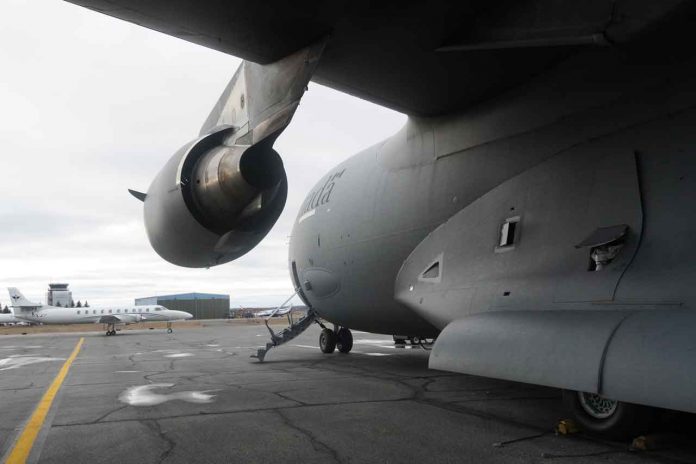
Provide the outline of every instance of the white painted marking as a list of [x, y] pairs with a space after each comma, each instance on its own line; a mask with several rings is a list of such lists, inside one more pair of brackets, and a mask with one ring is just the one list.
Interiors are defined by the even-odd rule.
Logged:
[[165, 357], [170, 358], [178, 358], [194, 356], [194, 354], [190, 353], [172, 353], [174, 354], [165, 355]]
[[120, 371], [115, 371], [115, 373], [138, 373], [143, 371], [133, 370], [118, 370]]
[[389, 353], [380, 353], [366, 352], [365, 355], [372, 356], [390, 356], [393, 354]]
[[11, 356], [4, 359], [0, 359], [0, 371], [19, 368], [32, 364], [44, 362], [57, 361], [64, 361], [65, 358], [37, 357], [31, 356]]
[[302, 222], [306, 219], [316, 214], [316, 208], [307, 212], [301, 216], [298, 220], [298, 224]]
[[211, 347], [218, 347], [221, 345], [217, 344], [208, 344], [204, 346]]
[[384, 340], [364, 339], [355, 339], [353, 344], [358, 344], [379, 345], [393, 345], [394, 342], [390, 340]]
[[304, 345], [296, 344], [292, 346], [294, 346], [304, 348], [312, 349], [316, 349], [319, 347], [313, 346]]
[[151, 406], [174, 400], [180, 400], [192, 403], [209, 403], [213, 401], [215, 396], [208, 394], [204, 391], [187, 391], [164, 394], [154, 393], [150, 390], [171, 387], [175, 384], [167, 383], [159, 383], [140, 386], [130, 387], [119, 395], [119, 400], [122, 402], [132, 406]]
[[8, 346], [0, 347], [0, 349], [39, 349], [44, 347], [39, 345], [35, 345], [17, 346], [12, 345]]

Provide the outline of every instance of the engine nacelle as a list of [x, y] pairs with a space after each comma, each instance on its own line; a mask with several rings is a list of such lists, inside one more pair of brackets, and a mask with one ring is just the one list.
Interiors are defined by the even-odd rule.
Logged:
[[287, 181], [281, 157], [272, 148], [272, 138], [253, 145], [226, 144], [227, 137], [235, 131], [231, 128], [224, 128], [185, 145], [170, 159], [153, 181], [144, 200], [144, 219], [148, 237], [152, 246], [161, 257], [174, 264], [187, 267], [208, 267], [231, 261], [247, 253], [267, 234], [282, 212], [287, 197]]

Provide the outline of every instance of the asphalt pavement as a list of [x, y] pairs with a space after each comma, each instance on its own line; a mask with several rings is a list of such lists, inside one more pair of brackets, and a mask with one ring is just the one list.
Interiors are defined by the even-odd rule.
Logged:
[[579, 434], [568, 436], [554, 434], [554, 426], [565, 417], [558, 390], [427, 369], [428, 351], [420, 347], [397, 348], [389, 336], [354, 332], [355, 345], [351, 354], [322, 354], [317, 347], [319, 331], [316, 325], [287, 345], [271, 351], [263, 364], [249, 357], [267, 341], [268, 333], [262, 325], [217, 325], [176, 329], [171, 335], [161, 330], [131, 330], [109, 338], [100, 333], [4, 335], [0, 338], [0, 456], [9, 457], [36, 408], [82, 336], [84, 341], [53, 401], [31, 449], [28, 462], [55, 463], [222, 463], [298, 463], [392, 463], [415, 462], [444, 463], [613, 463], [660, 462], [673, 464], [696, 462], [692, 415], [667, 415], [655, 433], [655, 450], [631, 451], [628, 443], [606, 441]]

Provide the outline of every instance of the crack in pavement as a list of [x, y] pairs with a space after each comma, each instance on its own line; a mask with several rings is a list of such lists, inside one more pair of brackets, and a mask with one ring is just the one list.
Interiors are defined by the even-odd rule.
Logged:
[[158, 438], [166, 443], [167, 447], [164, 451], [160, 454], [158, 464], [162, 464], [173, 451], [176, 446], [176, 442], [169, 438], [162, 430], [161, 425], [157, 420], [153, 419], [147, 419], [139, 421], [145, 426], [156, 434]]
[[274, 412], [280, 417], [283, 424], [292, 429], [307, 437], [314, 450], [318, 452], [323, 452], [328, 454], [332, 457], [334, 461], [340, 464], [348, 462], [343, 460], [337, 450], [329, 446], [318, 438], [310, 431], [301, 427], [293, 422], [285, 415], [281, 409], [275, 409]]

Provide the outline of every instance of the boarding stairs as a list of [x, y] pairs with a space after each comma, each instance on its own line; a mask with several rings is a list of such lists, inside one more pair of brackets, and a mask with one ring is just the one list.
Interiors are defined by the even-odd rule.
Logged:
[[292, 311], [288, 311], [287, 315], [289, 326], [283, 330], [275, 333], [269, 326], [269, 320], [279, 312], [283, 310], [284, 306], [298, 293], [295, 292], [284, 302], [273, 311], [270, 315], [266, 317], [264, 322], [271, 336], [271, 341], [267, 343], [264, 348], [259, 348], [256, 354], [251, 355], [252, 358], [257, 358], [262, 363], [266, 355], [271, 349], [286, 343], [295, 338], [302, 333], [317, 320], [315, 312], [309, 307], [307, 315], [296, 321], [293, 320]]

